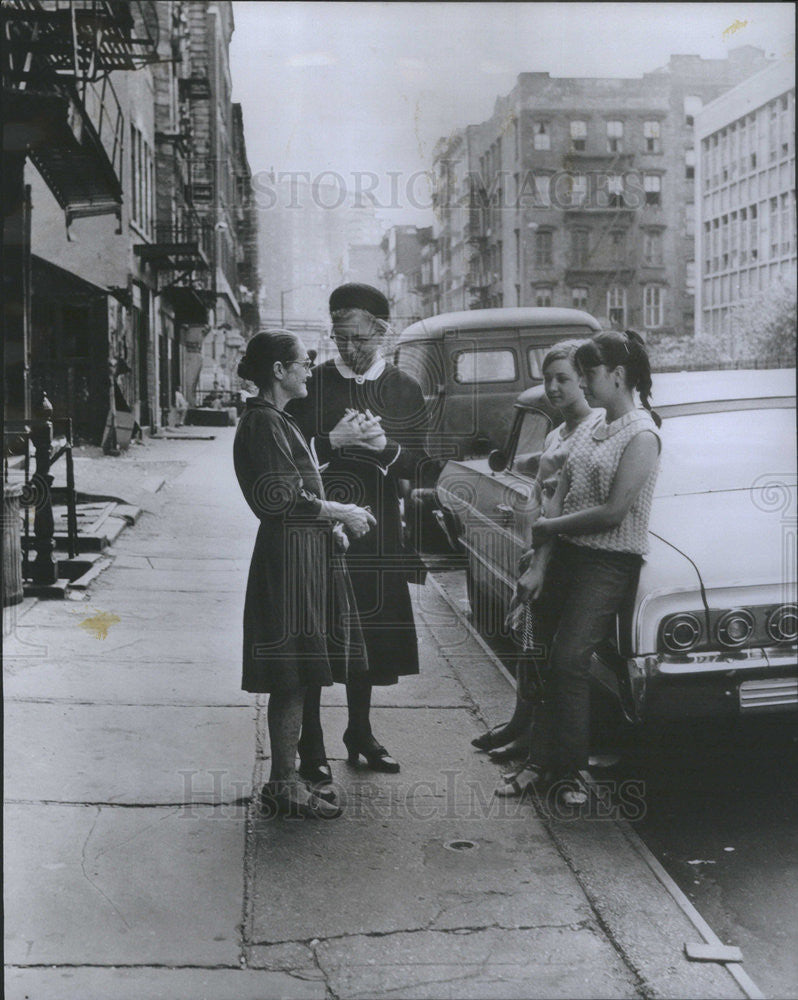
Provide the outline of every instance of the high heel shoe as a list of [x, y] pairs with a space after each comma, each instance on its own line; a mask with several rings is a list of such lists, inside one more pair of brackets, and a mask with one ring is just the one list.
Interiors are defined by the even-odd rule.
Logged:
[[471, 740], [472, 746], [479, 750], [490, 750], [498, 748], [504, 745], [517, 735], [517, 727], [513, 726], [511, 721], [509, 721], [498, 725]]
[[519, 737], [505, 745], [492, 750], [488, 751], [488, 755], [491, 760], [495, 762], [502, 762], [515, 759], [519, 759], [529, 752], [529, 741], [526, 735]]
[[298, 769], [298, 774], [306, 783], [312, 787], [322, 787], [332, 783], [332, 775], [331, 768], [327, 760], [310, 761], [306, 762], [300, 760], [300, 765]]
[[268, 819], [283, 816], [294, 818], [330, 819], [339, 817], [343, 810], [328, 790], [316, 794], [300, 781], [269, 781], [262, 787], [260, 795], [260, 814]]
[[365, 758], [368, 767], [372, 770], [388, 773], [397, 773], [401, 770], [399, 763], [389, 755], [387, 751], [375, 738], [372, 733], [365, 737], [348, 730], [344, 733], [343, 740], [348, 752], [348, 763], [357, 764], [360, 756]]

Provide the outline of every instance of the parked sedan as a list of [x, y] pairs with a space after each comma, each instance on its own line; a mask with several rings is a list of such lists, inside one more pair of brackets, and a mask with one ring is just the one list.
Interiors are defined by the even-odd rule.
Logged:
[[[634, 600], [618, 618], [615, 640], [593, 658], [593, 678], [622, 698], [628, 715], [640, 721], [798, 710], [798, 610], [796, 600], [795, 370], [672, 373], [654, 375], [654, 406], [663, 418], [661, 468], [650, 522], [650, 545]], [[484, 633], [500, 632], [517, 575], [519, 555], [529, 544], [531, 525], [538, 514], [532, 483], [545, 436], [558, 420], [539, 386], [519, 395], [506, 448], [480, 460], [448, 462], [441, 473], [436, 492], [447, 522], [468, 554], [468, 589], [475, 623]]]

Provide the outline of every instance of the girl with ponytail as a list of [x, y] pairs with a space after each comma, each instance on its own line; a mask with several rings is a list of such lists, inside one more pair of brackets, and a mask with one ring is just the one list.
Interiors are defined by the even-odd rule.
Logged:
[[[588, 405], [605, 409], [605, 417], [570, 448], [550, 509], [533, 524], [532, 537], [537, 556], [517, 585], [520, 594], [533, 600], [536, 653], [550, 674], [534, 738], [533, 756], [536, 766], [529, 768], [518, 784], [535, 785], [545, 776], [556, 784], [561, 803], [572, 807], [586, 802], [586, 793], [579, 780], [579, 772], [587, 767], [589, 747], [589, 666], [592, 653], [613, 633], [615, 618], [629, 595], [634, 593], [647, 543], [649, 518], [659, 463], [661, 418], [651, 409], [652, 376], [646, 347], [637, 332], [601, 332], [576, 349], [575, 361]], [[636, 392], [644, 409], [636, 405]]]

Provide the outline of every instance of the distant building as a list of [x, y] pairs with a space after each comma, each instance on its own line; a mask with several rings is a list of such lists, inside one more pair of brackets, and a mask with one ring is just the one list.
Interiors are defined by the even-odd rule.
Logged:
[[754, 75], [703, 108], [695, 122], [697, 164], [695, 194], [698, 211], [696, 254], [701, 276], [696, 286], [697, 328], [706, 335], [730, 336], [735, 308], [773, 285], [780, 277], [795, 282], [796, 263], [795, 116], [795, 72], [793, 63], [782, 62]]
[[300, 334], [307, 348], [317, 350], [321, 358], [330, 353], [328, 299], [333, 288], [349, 280], [381, 285], [377, 261], [383, 230], [372, 206], [336, 182], [310, 182], [303, 177], [289, 172], [282, 174], [278, 171], [257, 175], [254, 180], [254, 197], [259, 219], [259, 250], [261, 293], [260, 311], [261, 325], [267, 327], [283, 326]]
[[511, 94], [498, 99], [491, 119], [471, 126], [438, 143], [435, 160], [438, 255], [442, 308], [514, 306], [568, 306], [587, 310], [604, 322], [619, 328], [630, 326], [663, 334], [693, 334], [695, 269], [693, 124], [700, 107], [769, 64], [760, 49], [743, 46], [721, 61], [674, 55], [664, 67], [634, 79], [553, 78], [546, 72], [521, 73]]
[[390, 304], [392, 325], [397, 332], [419, 319], [438, 311], [438, 262], [435, 253], [436, 243], [434, 239], [432, 227], [418, 227], [414, 225], [397, 225], [389, 229], [382, 242], [384, 260], [382, 274], [388, 299]]

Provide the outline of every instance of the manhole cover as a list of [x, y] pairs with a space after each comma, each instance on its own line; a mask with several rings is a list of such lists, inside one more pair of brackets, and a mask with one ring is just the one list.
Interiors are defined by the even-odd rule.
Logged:
[[466, 852], [477, 849], [478, 845], [474, 842], [469, 840], [453, 840], [443, 844], [444, 848], [450, 851], [457, 852]]

